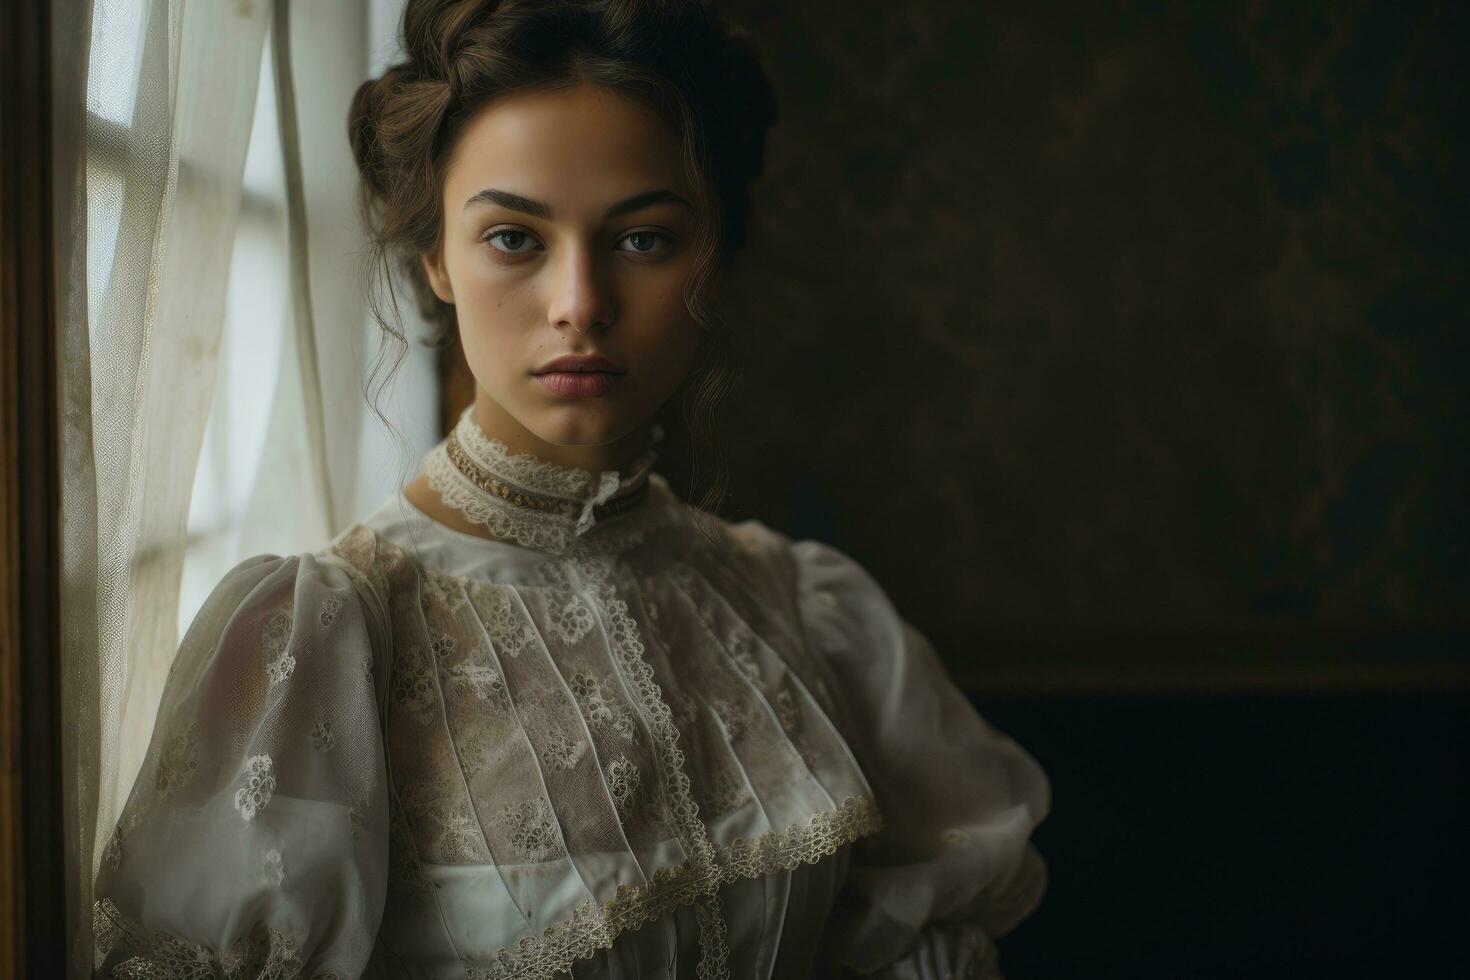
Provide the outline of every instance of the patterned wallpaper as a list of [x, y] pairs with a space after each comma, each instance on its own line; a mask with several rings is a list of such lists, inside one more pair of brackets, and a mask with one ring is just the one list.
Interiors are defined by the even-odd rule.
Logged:
[[862, 560], [947, 655], [965, 657], [976, 629], [994, 625], [1431, 622], [1470, 621], [1470, 443], [1466, 193], [1463, 179], [1465, 7], [1448, 3], [998, 4], [813, 0], [790, 6], [736, 0], [726, 7], [759, 38], [782, 105], [756, 198], [756, 227], [724, 313], [741, 342], [747, 378], [730, 408], [733, 496], [724, 510], [834, 542]]

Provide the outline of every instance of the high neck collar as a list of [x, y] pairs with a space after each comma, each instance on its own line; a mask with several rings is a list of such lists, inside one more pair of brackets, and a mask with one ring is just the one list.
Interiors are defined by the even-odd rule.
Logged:
[[439, 494], [444, 503], [498, 536], [528, 547], [558, 553], [577, 548], [591, 532], [610, 519], [641, 508], [649, 489], [650, 471], [665, 433], [660, 424], [654, 423], [648, 448], [628, 468], [598, 472], [557, 464], [532, 454], [512, 454], [506, 444], [486, 434], [473, 419], [471, 406], [464, 410], [449, 435], [428, 453], [425, 468], [430, 487]]

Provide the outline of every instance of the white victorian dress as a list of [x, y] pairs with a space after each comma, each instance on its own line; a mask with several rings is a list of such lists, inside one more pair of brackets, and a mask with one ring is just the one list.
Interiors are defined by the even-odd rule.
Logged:
[[914, 980], [999, 976], [994, 942], [1040, 902], [1046, 871], [1029, 838], [1050, 807], [1048, 778], [1026, 750], [987, 724], [951, 681], [924, 636], [899, 615], [877, 582], [845, 553], [815, 540], [794, 541], [758, 521], [696, 523], [697, 512], [652, 471], [653, 447], [627, 472], [592, 473], [509, 452], [466, 414], [424, 461], [431, 484], [449, 504], [502, 539], [479, 538], [438, 524], [398, 493], [318, 552], [244, 559], [219, 582], [189, 628], [172, 667], [144, 764], [100, 863], [94, 908], [98, 976], [164, 978], [739, 978], [873, 976]]

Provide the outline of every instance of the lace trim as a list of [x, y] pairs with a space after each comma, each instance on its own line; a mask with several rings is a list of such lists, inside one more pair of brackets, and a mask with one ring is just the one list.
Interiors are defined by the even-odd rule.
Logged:
[[654, 423], [648, 448], [624, 471], [611, 470], [598, 473], [553, 463], [530, 454], [512, 454], [506, 444], [487, 435], [472, 418], [473, 406], [467, 406], [446, 439], [433, 449], [425, 465], [430, 486], [441, 494], [447, 504], [462, 511], [471, 520], [485, 525], [497, 534], [532, 547], [565, 550], [568, 540], [581, 536], [598, 524], [636, 506], [658, 454], [656, 447], [665, 435], [661, 425]]
[[579, 906], [569, 920], [551, 925], [538, 937], [522, 937], [515, 950], [500, 948], [491, 968], [465, 963], [471, 980], [545, 980], [604, 949], [611, 948], [618, 935], [646, 924], [679, 907], [694, 904], [702, 933], [711, 937], [702, 954], [698, 972], [701, 978], [728, 975], [725, 964], [729, 950], [717, 892], [721, 885], [815, 862], [835, 853], [842, 846], [882, 829], [883, 820], [872, 800], [850, 796], [837, 810], [815, 813], [808, 823], [765, 834], [753, 840], [739, 839], [717, 850], [717, 861], [692, 860], [658, 871], [644, 884], [619, 886], [615, 898], [600, 906], [593, 900]]
[[793, 870], [800, 865], [815, 863], [832, 854], [841, 846], [882, 830], [884, 824], [880, 813], [871, 800], [861, 797], [849, 797], [837, 809], [815, 813], [805, 826], [795, 825], [782, 831], [772, 831], [752, 840], [740, 838], [718, 851], [724, 881], [758, 877], [779, 870]]
[[[121, 912], [111, 899], [101, 899], [92, 905], [96, 941], [95, 968], [99, 969], [115, 950], [128, 955], [114, 965], [107, 975], [114, 978], [145, 978], [149, 980], [198, 980], [221, 977], [231, 980], [306, 980], [301, 942], [260, 920], [223, 955], [207, 946], [193, 943], [167, 931], [150, 932], [138, 921]], [[310, 980], [342, 980], [335, 972], [312, 973]]]
[[[473, 406], [468, 406], [462, 413], [453, 430], [453, 434], [477, 464], [493, 472], [502, 479], [523, 489], [566, 498], [582, 498], [594, 484], [595, 476], [591, 471], [575, 467], [561, 466], [531, 454], [512, 454], [506, 444], [487, 435], [472, 418]], [[648, 450], [633, 463], [622, 482], [625, 486], [636, 482], [651, 466], [657, 456], [656, 447], [664, 435], [662, 427], [655, 422]], [[601, 474], [602, 480], [612, 476], [616, 483], [616, 470]]]
[[439, 443], [425, 457], [425, 474], [430, 487], [439, 494], [444, 504], [456, 510], [472, 522], [487, 527], [496, 537], [555, 555], [571, 554], [590, 555], [620, 550], [635, 545], [653, 528], [673, 517], [663, 482], [656, 474], [648, 474], [650, 497], [658, 496], [659, 500], [646, 500], [621, 512], [598, 514], [597, 510], [618, 486], [610, 481], [596, 494], [581, 501], [578, 516], [523, 507], [477, 485], [450, 460], [446, 441]]
[[695, 973], [700, 980], [726, 980], [729, 976], [728, 963], [730, 952], [727, 927], [723, 914], [723, 908], [718, 892], [700, 896], [696, 903], [696, 918], [700, 929], [701, 957]]
[[523, 490], [499, 478], [495, 471], [479, 464], [465, 449], [453, 431], [444, 440], [445, 452], [454, 466], [477, 488], [522, 508], [544, 513], [555, 513], [576, 518], [579, 530], [584, 530], [596, 519], [614, 515], [637, 505], [649, 485], [640, 470], [637, 480], [619, 481], [615, 472], [603, 474], [593, 499], [580, 501]]
[[[635, 622], [625, 601], [618, 597], [613, 579], [614, 562], [604, 560], [586, 564], [584, 570], [593, 586], [596, 599], [605, 609], [611, 624], [610, 635], [612, 651], [641, 704], [641, 712], [652, 734], [659, 774], [673, 819], [680, 832], [681, 843], [692, 853], [696, 862], [709, 863], [714, 858], [713, 848], [694, 801], [682, 751], [677, 744], [678, 732], [670, 709], [658, 685]], [[701, 958], [697, 972], [700, 980], [723, 980], [726, 976], [725, 923], [716, 898], [699, 904]]]

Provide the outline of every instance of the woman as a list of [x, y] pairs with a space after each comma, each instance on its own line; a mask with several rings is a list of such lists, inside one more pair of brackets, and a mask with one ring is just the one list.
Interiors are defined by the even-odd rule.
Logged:
[[760, 170], [764, 133], [776, 116], [768, 85], [748, 44], [700, 2], [409, 2], [402, 28], [407, 60], [358, 90], [349, 123], [378, 254], [406, 255], [427, 311], [457, 332], [476, 383], [475, 400], [406, 489], [320, 551], [246, 559], [221, 580], [189, 629], [173, 668], [144, 766], [104, 858], [98, 886], [99, 973], [122, 976], [338, 977], [965, 977], [998, 975], [994, 941], [1038, 903], [1045, 871], [1028, 838], [1050, 805], [1047, 779], [1028, 753], [987, 725], [948, 679], [930, 647], [859, 564], [825, 543], [792, 540], [756, 521], [726, 522], [679, 499], [652, 467], [669, 405], [719, 385], [713, 334], [699, 302], [743, 242], [747, 186]]

